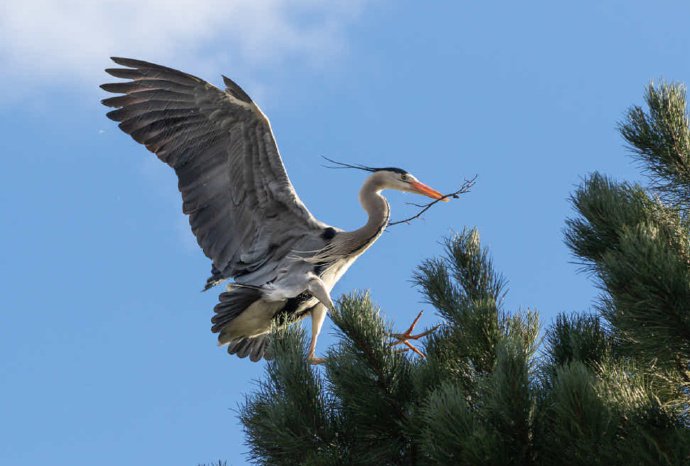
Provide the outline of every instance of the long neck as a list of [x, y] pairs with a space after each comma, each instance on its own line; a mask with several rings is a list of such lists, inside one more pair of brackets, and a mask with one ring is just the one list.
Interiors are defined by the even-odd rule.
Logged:
[[387, 201], [380, 193], [382, 186], [378, 176], [373, 175], [367, 178], [359, 193], [359, 199], [362, 206], [368, 214], [368, 219], [366, 224], [357, 230], [350, 232], [351, 237], [350, 240], [357, 250], [364, 250], [376, 240], [383, 232], [390, 218], [390, 209]]

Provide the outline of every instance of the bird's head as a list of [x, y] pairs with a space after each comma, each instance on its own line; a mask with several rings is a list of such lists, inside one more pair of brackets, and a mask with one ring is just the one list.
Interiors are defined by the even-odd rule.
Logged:
[[406, 192], [421, 194], [434, 199], [446, 202], [450, 200], [441, 193], [419, 181], [415, 176], [403, 169], [394, 167], [376, 168], [358, 164], [350, 164], [336, 161], [324, 156], [323, 158], [334, 165], [326, 168], [344, 169], [355, 169], [373, 173], [369, 179], [378, 190], [391, 189]]
[[450, 199], [444, 198], [443, 194], [421, 182], [414, 176], [405, 170], [393, 167], [373, 169], [374, 176], [378, 178], [378, 182], [382, 189], [389, 189], [420, 194], [435, 199], [446, 202]]

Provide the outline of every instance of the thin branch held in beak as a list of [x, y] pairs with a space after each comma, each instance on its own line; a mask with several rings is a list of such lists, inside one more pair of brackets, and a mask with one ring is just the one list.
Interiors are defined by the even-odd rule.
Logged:
[[417, 219], [433, 206], [439, 202], [446, 202], [451, 198], [457, 199], [460, 195], [468, 193], [475, 184], [478, 177], [476, 174], [474, 177], [468, 180], [466, 178], [465, 180], [458, 190], [452, 193], [444, 195], [438, 199], [426, 204], [411, 204], [422, 209], [415, 215], [399, 221], [390, 222], [386, 228], [403, 223], [409, 224], [413, 220]]

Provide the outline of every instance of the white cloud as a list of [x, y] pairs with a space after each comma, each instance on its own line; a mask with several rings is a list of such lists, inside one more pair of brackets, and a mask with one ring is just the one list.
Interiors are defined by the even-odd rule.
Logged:
[[127, 56], [179, 66], [193, 67], [195, 74], [203, 74], [222, 65], [223, 69], [254, 69], [296, 61], [311, 64], [321, 63], [345, 49], [344, 29], [358, 14], [365, 0], [43, 0], [7, 0], [0, 5], [0, 57], [3, 69], [0, 80], [14, 80], [28, 87], [33, 83], [43, 86], [74, 82], [91, 84], [102, 78], [102, 69], [109, 65], [108, 57], [112, 55]]

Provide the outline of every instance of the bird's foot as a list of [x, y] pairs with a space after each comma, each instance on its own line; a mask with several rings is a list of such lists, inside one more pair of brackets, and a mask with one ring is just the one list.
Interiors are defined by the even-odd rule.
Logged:
[[315, 357], [312, 353], [307, 359], [308, 362], [313, 365], [318, 365], [323, 364], [327, 361], [326, 360], [325, 358], [321, 358]]
[[408, 348], [402, 348], [401, 351], [406, 351], [411, 350], [421, 357], [426, 359], [426, 355], [413, 345], [411, 344], [409, 340], [418, 340], [432, 333], [438, 329], [440, 325], [434, 327], [421, 333], [414, 335], [412, 333], [416, 325], [420, 319], [424, 311], [421, 311], [407, 330], [403, 333], [395, 333], [391, 334], [391, 337], [398, 341], [391, 342], [390, 346], [395, 346], [401, 344], [406, 346]]

